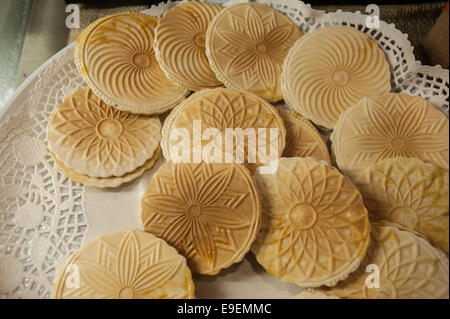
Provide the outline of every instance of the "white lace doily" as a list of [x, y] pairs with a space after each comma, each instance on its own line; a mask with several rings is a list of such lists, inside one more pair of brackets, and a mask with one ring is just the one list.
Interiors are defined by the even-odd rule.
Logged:
[[[89, 240], [106, 231], [124, 228], [141, 228], [139, 201], [153, 173], [162, 162], [158, 162], [152, 170], [136, 181], [114, 190], [89, 189], [67, 179], [56, 167], [46, 148], [45, 131], [50, 113], [69, 93], [86, 85], [78, 74], [73, 59], [73, 43], [58, 53], [30, 77], [8, 104], [6, 113], [0, 121], [0, 298], [49, 298], [57, 266], [61, 263], [85, 241]], [[394, 91], [417, 95], [429, 100], [448, 116], [449, 104], [449, 71], [437, 66], [425, 66], [415, 59], [412, 46], [406, 36], [393, 25], [382, 22], [380, 29], [368, 29], [365, 23], [367, 14], [342, 12], [326, 13], [296, 0], [257, 0], [275, 8], [287, 15], [306, 33], [326, 25], [340, 24], [352, 26], [372, 37], [385, 51], [392, 68], [392, 86]], [[302, 290], [294, 285], [283, 283], [267, 274], [255, 261], [252, 256], [248, 256], [242, 263], [225, 270], [215, 277], [195, 276], [197, 297], [240, 298], [285, 298], [298, 293]], [[143, 13], [159, 17], [177, 2], [167, 2], [152, 7]]]

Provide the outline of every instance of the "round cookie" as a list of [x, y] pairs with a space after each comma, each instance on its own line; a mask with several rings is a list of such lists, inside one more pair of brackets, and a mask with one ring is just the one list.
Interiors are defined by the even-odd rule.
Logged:
[[[268, 159], [280, 157], [284, 148], [286, 132], [283, 121], [277, 111], [271, 104], [251, 93], [227, 88], [218, 88], [202, 90], [194, 94], [178, 105], [165, 120], [162, 132], [161, 146], [165, 159], [178, 160], [179, 132], [185, 131], [189, 138], [189, 145], [183, 146], [182, 151], [188, 151], [185, 162], [198, 162], [202, 159], [221, 163], [228, 162], [245, 162], [252, 170], [255, 166], [266, 164]], [[227, 133], [231, 136], [230, 132], [238, 134], [237, 129], [241, 129], [242, 138], [233, 138], [231, 150], [226, 148]], [[253, 139], [245, 137], [246, 130]], [[260, 146], [265, 140], [266, 148]], [[198, 126], [198, 133], [194, 132]], [[208, 156], [204, 155], [208, 149]], [[210, 149], [213, 144], [215, 149]], [[262, 128], [264, 132], [259, 133]], [[243, 155], [239, 153], [242, 149]], [[276, 129], [276, 134], [272, 131]]]
[[141, 201], [142, 212], [141, 219], [145, 230], [152, 233], [168, 242], [187, 258], [189, 265], [193, 272], [210, 275], [216, 274], [222, 269], [242, 260], [256, 236], [260, 226], [260, 211], [257, 193], [247, 169], [243, 165], [207, 163], [191, 164], [169, 162], [160, 167], [153, 177]]
[[194, 286], [190, 270], [187, 266], [185, 258], [178, 254], [176, 250], [165, 242], [151, 234], [136, 230], [121, 230], [102, 235], [90, 242], [86, 243], [70, 257], [58, 272], [53, 290], [52, 297], [58, 299], [188, 299], [194, 298]]
[[108, 104], [121, 110], [142, 114], [157, 114], [165, 112], [178, 103], [188, 94], [188, 90], [177, 85], [167, 78], [160, 68], [156, 59], [153, 47], [154, 35], [154, 30], [158, 22], [156, 18], [141, 13], [121, 13], [100, 18], [83, 30], [77, 40], [75, 47], [75, 63], [81, 76], [98, 96]]
[[401, 156], [418, 158], [447, 170], [449, 166], [449, 122], [445, 115], [429, 102], [417, 96], [411, 96], [400, 93], [389, 93], [387, 94], [364, 98], [345, 112], [340, 118], [330, 138], [332, 143], [331, 148], [338, 166], [344, 173], [353, 178], [359, 175], [365, 168], [383, 159]]
[[369, 216], [372, 221], [387, 220], [419, 233], [428, 238], [432, 244], [441, 249], [448, 254], [449, 250], [449, 175], [447, 171], [416, 158], [397, 157], [384, 159], [370, 166], [358, 177], [353, 182], [362, 194], [365, 204], [369, 211]]
[[[430, 245], [428, 241], [412, 232], [399, 229], [392, 224], [384, 223], [376, 223], [372, 225], [371, 238], [371, 243], [367, 251], [366, 257], [359, 268], [345, 281], [330, 289], [325, 289], [326, 293], [334, 294], [342, 298], [371, 299], [424, 299], [449, 298], [449, 262], [444, 253]], [[379, 273], [379, 280], [375, 279]]]
[[157, 59], [161, 68], [169, 79], [181, 86], [195, 91], [204, 88], [210, 88], [222, 85], [211, 69], [205, 51], [206, 32], [209, 24], [213, 18], [223, 7], [219, 4], [204, 2], [189, 1], [180, 3], [168, 11], [159, 22], [155, 30], [155, 40], [154, 47]]
[[289, 110], [279, 109], [278, 111], [283, 120], [286, 130], [286, 145], [283, 152], [283, 157], [312, 157], [318, 160], [321, 160], [331, 164], [331, 159], [326, 145], [320, 134], [314, 126], [306, 119], [295, 112]]
[[281, 78], [283, 94], [286, 103], [302, 115], [316, 124], [327, 129], [333, 129], [341, 114], [365, 96], [370, 96], [389, 92], [391, 88], [389, 66], [384, 53], [370, 37], [354, 28], [342, 26], [326, 26], [302, 37], [292, 48], [284, 61], [283, 72]]
[[282, 70], [283, 61], [294, 42], [303, 34], [290, 19], [278, 11], [264, 4], [258, 3], [242, 3], [227, 7], [217, 14], [208, 27], [206, 41], [206, 53], [211, 66], [216, 75], [227, 87], [249, 91], [273, 102], [283, 99], [280, 78]]
[[357, 268], [364, 257], [369, 242], [370, 226], [367, 212], [360, 194], [347, 178], [330, 166], [311, 158], [280, 158], [277, 174], [259, 174], [258, 168], [254, 177], [262, 202], [262, 225], [260, 233], [252, 249], [258, 262], [272, 275], [285, 282], [294, 283], [301, 287], [333, 286], [339, 281], [344, 279]]
[[47, 138], [49, 151], [54, 154], [55, 158], [66, 167], [81, 175], [86, 175], [93, 178], [100, 178], [119, 177], [132, 172], [143, 165], [154, 156], [159, 147], [161, 123], [157, 116], [141, 116], [118, 110], [108, 105], [98, 97], [94, 95], [91, 89], [87, 88], [76, 91], [64, 100], [51, 114], [47, 129]]

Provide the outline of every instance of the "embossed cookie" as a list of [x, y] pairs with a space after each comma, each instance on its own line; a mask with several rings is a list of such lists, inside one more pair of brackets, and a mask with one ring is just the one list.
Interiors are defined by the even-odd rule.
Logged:
[[327, 26], [302, 37], [291, 49], [284, 62], [282, 77], [282, 83], [283, 95], [286, 103], [315, 124], [332, 130], [339, 118], [340, 114], [359, 101], [363, 97], [386, 93], [391, 90], [389, 65], [382, 50], [377, 46], [376, 42], [363, 33], [350, 27], [340, 26]]
[[[449, 262], [444, 253], [430, 245], [428, 241], [412, 232], [401, 230], [387, 223], [377, 223], [372, 225], [371, 238], [371, 243], [367, 251], [367, 255], [358, 270], [351, 274], [349, 278], [330, 289], [326, 289], [326, 293], [334, 294], [342, 298], [395, 299], [402, 299], [449, 298]], [[379, 282], [374, 278], [375, 270], [379, 277]], [[379, 283], [379, 289], [374, 285]], [[369, 271], [365, 272], [368, 266]], [[373, 276], [368, 278], [369, 274]]]
[[153, 114], [162, 113], [170, 109], [184, 98], [189, 90], [179, 86], [168, 79], [158, 65], [153, 48], [154, 36], [154, 30], [158, 22], [156, 18], [144, 14], [134, 13], [120, 13], [99, 19], [83, 30], [78, 39], [75, 48], [75, 63], [81, 76], [98, 96], [107, 103], [121, 110], [142, 114]]
[[[184, 298], [189, 299], [194, 298], [194, 286], [190, 270], [187, 266], [185, 258], [178, 254], [176, 250], [165, 242], [151, 234], [136, 230], [123, 230], [105, 234], [85, 244], [69, 258], [59, 271], [56, 278], [52, 297], [58, 299], [180, 299]], [[75, 273], [79, 275], [78, 285], [74, 278]]]
[[419, 97], [398, 93], [387, 94], [364, 98], [342, 115], [331, 136], [332, 148], [338, 166], [343, 172], [351, 177], [355, 177], [370, 165], [383, 159], [401, 156], [418, 158], [448, 170], [449, 166], [449, 122], [445, 115], [437, 109], [429, 102]]
[[[223, 163], [228, 161], [246, 163], [251, 167], [267, 163], [268, 157], [276, 158], [281, 155], [285, 145], [285, 139], [286, 133], [282, 118], [271, 104], [251, 93], [227, 88], [219, 88], [215, 89], [207, 89], [197, 92], [181, 103], [172, 111], [165, 121], [162, 131], [161, 147], [165, 158], [174, 160], [182, 155], [182, 151], [186, 151], [187, 162], [213, 161]], [[183, 140], [187, 134], [187, 141], [183, 147], [179, 147]], [[263, 141], [266, 147], [261, 146]], [[229, 141], [227, 148], [227, 137]]]
[[262, 199], [262, 229], [252, 249], [259, 263], [272, 275], [285, 282], [291, 282], [303, 287], [333, 286], [339, 281], [344, 279], [357, 268], [364, 257], [369, 242], [370, 226], [367, 212], [360, 194], [347, 178], [335, 169], [312, 158], [280, 158], [277, 174], [258, 174], [259, 168], [254, 176], [258, 191]]
[[279, 109], [278, 111], [283, 120], [286, 130], [286, 145], [282, 155], [285, 157], [313, 157], [318, 160], [326, 161], [329, 164], [331, 164], [330, 156], [326, 144], [317, 130], [309, 121], [295, 112], [289, 110]]
[[177, 5], [168, 11], [159, 22], [155, 30], [155, 42], [154, 46], [157, 59], [161, 68], [169, 79], [183, 87], [193, 90], [216, 87], [222, 85], [211, 69], [207, 58], [205, 52], [206, 31], [209, 24], [213, 18], [223, 7], [219, 4], [191, 1], [193, 2], [183, 2]]
[[162, 166], [153, 177], [150, 184], [141, 201], [142, 212], [141, 219], [145, 230], [152, 233], [168, 242], [187, 258], [189, 265], [193, 272], [211, 275], [217, 274], [222, 268], [228, 268], [231, 264], [241, 261], [255, 238], [260, 226], [260, 213], [257, 193], [249, 174], [245, 166], [233, 164], [189, 164], [168, 162]]
[[142, 116], [118, 110], [108, 105], [98, 97], [94, 95], [91, 89], [86, 88], [76, 91], [64, 100], [51, 114], [47, 129], [48, 148], [62, 167], [72, 170], [77, 174], [100, 179], [115, 177], [121, 177], [145, 166], [149, 160], [153, 158], [159, 147], [161, 123], [158, 117]]
[[303, 34], [290, 19], [278, 11], [260, 3], [244, 3], [234, 5], [222, 10], [213, 20], [208, 28], [206, 42], [206, 51], [210, 64], [218, 79], [222, 81], [227, 87], [250, 91], [270, 101], [277, 101], [283, 99], [280, 81], [283, 61], [294, 42]]
[[353, 181], [362, 194], [365, 204], [369, 211], [371, 220], [376, 221], [383, 219], [399, 224], [409, 229], [416, 231], [429, 239], [431, 243], [448, 254], [449, 250], [449, 172], [415, 158], [397, 157], [385, 159], [368, 167], [360, 176]]

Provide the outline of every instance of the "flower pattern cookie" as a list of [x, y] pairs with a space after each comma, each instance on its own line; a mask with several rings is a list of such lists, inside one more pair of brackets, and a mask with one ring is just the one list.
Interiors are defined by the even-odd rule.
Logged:
[[53, 292], [53, 298], [60, 299], [180, 299], [184, 298], [189, 299], [194, 298], [194, 286], [190, 270], [187, 266], [185, 258], [178, 254], [175, 249], [162, 240], [146, 232], [135, 230], [123, 230], [103, 235], [85, 244], [67, 260], [58, 273]]
[[161, 167], [154, 176], [141, 201], [142, 212], [141, 218], [144, 229], [165, 240], [187, 258], [190, 268], [196, 273], [212, 275], [217, 274], [222, 268], [226, 268], [242, 259], [249, 249], [260, 227], [260, 214], [258, 197], [254, 185], [246, 168], [242, 165], [230, 164], [189, 164], [168, 162]]
[[204, 2], [189, 1], [180, 3], [168, 11], [159, 22], [155, 31], [155, 42], [154, 46], [157, 59], [161, 68], [169, 79], [182, 86], [192, 90], [199, 90], [203, 88], [210, 88], [222, 85], [211, 69], [205, 51], [206, 32], [209, 24], [214, 17], [223, 7], [219, 4]]
[[419, 97], [398, 93], [387, 94], [364, 98], [342, 115], [331, 136], [332, 148], [338, 167], [345, 173], [351, 177], [355, 177], [370, 165], [386, 158], [401, 156], [418, 158], [448, 170], [449, 166], [449, 122], [445, 115], [429, 102]]
[[364, 257], [369, 241], [370, 225], [367, 212], [360, 194], [347, 178], [330, 166], [311, 158], [280, 158], [277, 174], [259, 174], [258, 169], [254, 177], [262, 202], [262, 229], [252, 249], [258, 261], [269, 273], [283, 281], [295, 283], [301, 287], [318, 287], [323, 285], [332, 286], [344, 279], [357, 268]]
[[167, 78], [158, 65], [153, 47], [154, 37], [154, 31], [159, 19], [144, 14], [136, 13], [121, 13], [100, 18], [82, 31], [76, 43], [75, 50], [75, 63], [81, 76], [98, 96], [108, 104], [121, 110], [142, 114], [157, 114], [165, 112], [178, 103], [188, 94], [188, 90], [177, 85]]
[[244, 3], [234, 5], [222, 10], [213, 20], [208, 28], [206, 42], [206, 52], [211, 66], [217, 77], [228, 87], [250, 91], [270, 101], [277, 101], [283, 99], [280, 81], [283, 61], [294, 42], [301, 37], [302, 33], [290, 19], [274, 9], [259, 3]]

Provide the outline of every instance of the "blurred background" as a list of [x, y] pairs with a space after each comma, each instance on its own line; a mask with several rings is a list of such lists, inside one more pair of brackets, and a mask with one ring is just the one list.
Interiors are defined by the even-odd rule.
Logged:
[[[55, 0], [1, 0], [0, 6], [0, 108], [13, 93], [16, 88], [39, 66], [65, 46], [75, 40], [81, 30], [98, 18], [110, 14], [127, 11], [141, 11], [161, 1], [150, 1], [98, 0], [83, 1]], [[426, 64], [439, 64], [448, 69], [448, 2], [425, 0], [419, 2], [395, 0], [389, 1], [364, 1], [304, 0], [316, 9], [331, 11], [341, 10], [354, 12], [359, 11], [364, 12], [366, 5], [374, 3], [380, 6], [380, 19], [396, 25], [398, 29], [408, 34], [410, 40], [414, 46], [416, 58]], [[68, 4], [77, 4], [80, 10], [80, 28], [67, 28], [65, 22], [70, 12], [65, 12]], [[216, 0], [210, 2], [221, 2]]]

